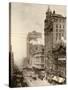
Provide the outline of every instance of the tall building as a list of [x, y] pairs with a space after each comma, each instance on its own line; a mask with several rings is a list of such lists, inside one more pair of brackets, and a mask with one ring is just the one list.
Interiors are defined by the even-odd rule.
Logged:
[[45, 68], [44, 57], [44, 46], [42, 42], [42, 34], [39, 32], [33, 31], [29, 33], [28, 32], [27, 41], [27, 51], [28, 65], [31, 66], [32, 68], [39, 69], [44, 69]]
[[[46, 37], [45, 40], [46, 44], [47, 44], [47, 41], [49, 40], [48, 44], [49, 43], [53, 45], [50, 47], [55, 47], [55, 45], [60, 39], [61, 41], [61, 39], [63, 36], [65, 40], [66, 38], [66, 17], [61, 16], [63, 15], [57, 14], [56, 13], [54, 9], [53, 13], [48, 6], [48, 9], [46, 13], [46, 18], [44, 22], [45, 26], [44, 28], [45, 36]], [[50, 43], [50, 39], [51, 41]], [[47, 34], [48, 34], [48, 35], [47, 36]], [[50, 38], [50, 37], [51, 37], [52, 38]], [[50, 46], [50, 45], [49, 44], [49, 46]], [[48, 37], [49, 37], [49, 38], [48, 38]], [[47, 46], [47, 45], [46, 45], [46, 46]]]
[[41, 38], [41, 33], [40, 32], [32, 31], [33, 32], [29, 32], [27, 36], [27, 52], [28, 64], [32, 65], [31, 64], [31, 59], [30, 59], [32, 55], [31, 51], [33, 47], [32, 41], [33, 42], [37, 41], [38, 38]]
[[48, 6], [48, 8], [46, 14], [46, 18], [44, 22], [44, 30], [45, 44], [45, 62], [46, 70], [49, 71], [47, 70], [52, 70], [54, 65], [54, 57], [53, 53], [52, 53], [54, 48], [56, 48], [56, 44], [59, 45], [57, 43], [63, 40], [61, 39], [64, 39], [65, 41], [66, 37], [66, 17], [63, 16], [59, 14], [58, 15], [54, 9], [53, 13]]

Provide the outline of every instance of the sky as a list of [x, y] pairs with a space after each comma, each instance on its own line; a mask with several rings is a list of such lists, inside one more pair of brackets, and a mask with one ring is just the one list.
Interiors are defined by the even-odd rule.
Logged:
[[[34, 30], [42, 33], [42, 42], [40, 43], [44, 44], [44, 34], [43, 36], [44, 32], [44, 21], [46, 17], [46, 13], [48, 6], [49, 5], [44, 4], [37, 4], [19, 3], [20, 2], [16, 3], [13, 2], [11, 5], [11, 38], [12, 50], [14, 54], [14, 57], [15, 63], [20, 64], [21, 64], [22, 61], [24, 57], [26, 57], [27, 46], [26, 42], [27, 44], [26, 40], [28, 32], [30, 32], [34, 31]], [[65, 6], [55, 5], [50, 5], [49, 6], [52, 11], [55, 10], [57, 14], [62, 14], [60, 15], [66, 16], [66, 8]]]

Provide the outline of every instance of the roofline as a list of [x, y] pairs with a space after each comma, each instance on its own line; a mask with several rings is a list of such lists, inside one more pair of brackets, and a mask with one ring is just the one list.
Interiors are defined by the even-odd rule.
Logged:
[[66, 17], [60, 16], [51, 16], [54, 17], [62, 18], [66, 19]]

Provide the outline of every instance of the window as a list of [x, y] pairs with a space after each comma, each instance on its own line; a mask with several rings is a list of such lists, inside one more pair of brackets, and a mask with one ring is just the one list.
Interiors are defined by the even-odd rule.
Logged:
[[64, 24], [63, 27], [64, 29]]
[[56, 24], [56, 28], [58, 28], [58, 24]]
[[58, 29], [56, 29], [56, 32], [58, 32]]
[[59, 33], [59, 41], [61, 38], [61, 33]]
[[38, 47], [35, 47], [36, 50], [38, 50]]
[[61, 29], [61, 25], [60, 23], [60, 27]]
[[56, 33], [56, 41], [58, 38], [58, 33]]
[[44, 54], [44, 49], [42, 49], [42, 54]]

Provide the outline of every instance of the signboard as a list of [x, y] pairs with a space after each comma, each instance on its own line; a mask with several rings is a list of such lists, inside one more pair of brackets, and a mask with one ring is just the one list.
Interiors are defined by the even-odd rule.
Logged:
[[65, 61], [67, 59], [65, 58], [58, 58], [58, 60]]

